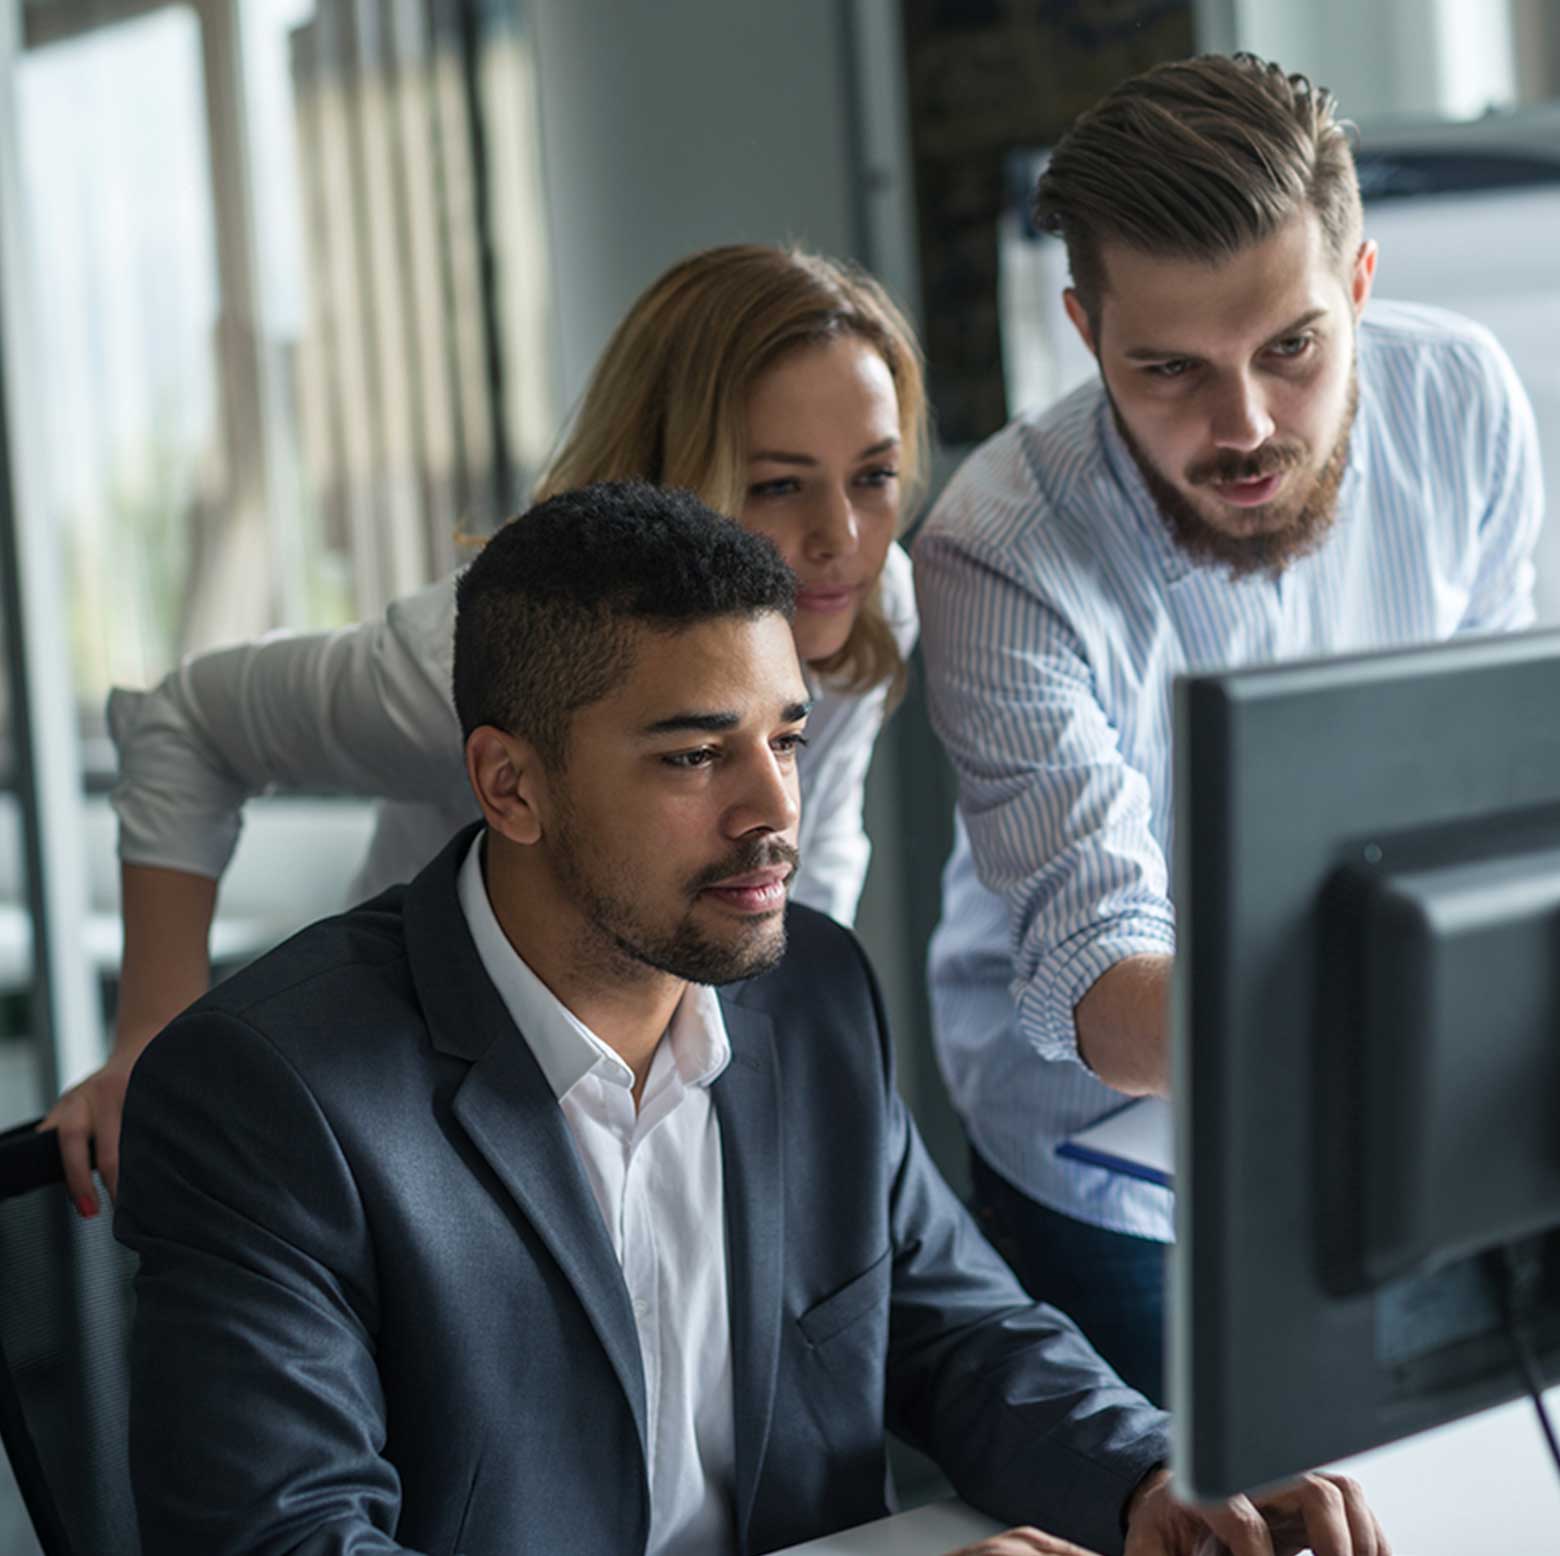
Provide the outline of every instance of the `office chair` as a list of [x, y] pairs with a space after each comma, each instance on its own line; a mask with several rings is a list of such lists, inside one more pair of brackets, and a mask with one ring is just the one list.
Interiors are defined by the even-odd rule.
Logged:
[[68, 1202], [56, 1138], [25, 1125], [0, 1134], [0, 1436], [44, 1556], [138, 1556], [139, 1545], [128, 1471], [128, 1345], [135, 1257], [113, 1239], [109, 1206], [91, 1221], [82, 1221]]

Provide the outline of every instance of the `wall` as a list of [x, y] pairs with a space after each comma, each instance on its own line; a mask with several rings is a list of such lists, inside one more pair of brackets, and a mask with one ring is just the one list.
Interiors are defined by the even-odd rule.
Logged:
[[853, 252], [852, 170], [843, 5], [833, 0], [678, 0], [674, 5], [623, 4], [621, 0], [529, 0], [538, 48], [543, 152], [557, 303], [557, 346], [563, 406], [573, 405], [603, 342], [636, 294], [672, 261], [698, 248], [722, 242], [800, 239], [831, 254]]
[[1223, 0], [1223, 10], [1233, 11], [1234, 43], [1306, 74], [1332, 89], [1348, 115], [1360, 121], [1429, 116], [1475, 117], [1492, 104], [1509, 103], [1517, 93], [1516, 62], [1512, 52], [1511, 5], [1488, 0], [1472, 6], [1465, 0], [1373, 0], [1366, 6], [1355, 0], [1312, 0], [1304, 6], [1275, 6], [1268, 0]]

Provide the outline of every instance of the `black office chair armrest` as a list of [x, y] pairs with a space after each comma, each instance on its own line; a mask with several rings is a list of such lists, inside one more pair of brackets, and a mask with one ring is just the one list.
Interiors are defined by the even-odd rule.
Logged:
[[36, 1133], [37, 1119], [0, 1133], [0, 1199], [10, 1198], [50, 1184], [63, 1182], [64, 1175], [57, 1133], [53, 1130]]
[[57, 1132], [36, 1133], [36, 1119], [0, 1133], [0, 1439], [45, 1556], [136, 1556], [139, 1548], [127, 1457], [129, 1333], [133, 1315], [134, 1256], [112, 1237], [112, 1217], [80, 1218], [67, 1201]]

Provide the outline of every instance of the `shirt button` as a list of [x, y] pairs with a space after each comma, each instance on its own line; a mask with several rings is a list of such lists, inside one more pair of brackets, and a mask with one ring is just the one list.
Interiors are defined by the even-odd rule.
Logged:
[[633, 1302], [633, 1310], [638, 1317], [642, 1319], [648, 1317], [649, 1311], [649, 1305], [648, 1301], [642, 1298], [636, 1298]]

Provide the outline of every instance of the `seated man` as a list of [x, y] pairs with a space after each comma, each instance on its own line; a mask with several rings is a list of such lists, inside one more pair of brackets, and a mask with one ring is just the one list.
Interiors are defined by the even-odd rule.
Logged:
[[[797, 820], [795, 761], [810, 698], [788, 630], [795, 581], [771, 547], [682, 494], [603, 485], [545, 502], [493, 538], [459, 583], [454, 682], [471, 781], [484, 815], [410, 884], [301, 934], [194, 1005], [142, 1057], [128, 1091], [117, 1231], [141, 1257], [133, 1351], [132, 1470], [147, 1553], [585, 1553], [766, 1551], [885, 1513], [885, 1427], [934, 1455], [965, 1498], [1005, 1520], [1032, 1519], [1095, 1549], [1191, 1550], [1203, 1523], [1168, 1497], [1164, 1416], [1119, 1382], [1062, 1314], [1030, 1302], [932, 1169], [895, 1092], [878, 994], [856, 941], [824, 916], [786, 905]], [[1354, 1489], [1316, 1480], [1290, 1500], [1319, 1518], [1346, 1502], [1359, 1536], [1337, 1521], [1316, 1545], [1333, 1556], [1370, 1556], [1381, 1548]], [[1214, 1515], [1254, 1543], [1262, 1525], [1248, 1507]]]

